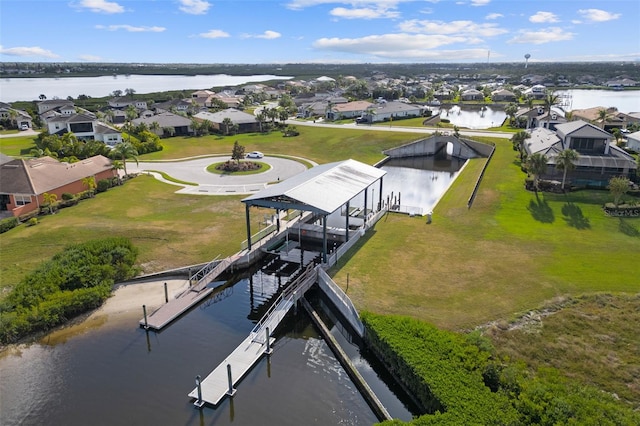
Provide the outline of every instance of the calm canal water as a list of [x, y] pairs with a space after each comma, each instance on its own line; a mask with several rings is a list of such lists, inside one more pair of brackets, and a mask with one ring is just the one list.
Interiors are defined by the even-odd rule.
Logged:
[[[281, 326], [272, 357], [264, 357], [239, 384], [234, 399], [226, 399], [216, 408], [195, 409], [187, 395], [194, 387], [196, 374], [205, 376], [245, 338], [286, 279], [257, 272], [220, 291], [160, 333], [146, 332], [136, 326], [141, 314], [125, 314], [89, 330], [82, 329], [64, 337], [46, 338], [38, 343], [9, 350], [0, 355], [0, 416], [2, 425], [140, 425], [177, 424], [192, 425], [321, 424], [369, 425], [378, 421], [332, 353], [301, 309]], [[379, 387], [387, 389], [384, 394], [395, 418], [411, 419], [412, 413], [394, 395], [374, 372], [369, 378]], [[358, 353], [357, 347], [351, 346], [351, 353]], [[365, 361], [365, 370], [374, 371]]]

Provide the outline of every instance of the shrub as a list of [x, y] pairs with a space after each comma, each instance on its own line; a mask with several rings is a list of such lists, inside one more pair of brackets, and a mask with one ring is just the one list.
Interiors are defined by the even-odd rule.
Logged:
[[39, 222], [37, 217], [32, 217], [27, 221], [27, 225], [29, 226], [33, 226], [38, 224]]
[[71, 200], [75, 198], [75, 195], [67, 192], [66, 192], [62, 194], [62, 200], [69, 201], [67, 200]]
[[21, 222], [25, 222], [34, 217], [37, 217], [39, 214], [39, 210], [36, 210], [29, 212], [19, 216], [19, 221]]
[[11, 290], [9, 294], [0, 302], [0, 343], [13, 342], [32, 332], [48, 330], [74, 316], [99, 306], [109, 295], [114, 283], [130, 278], [136, 272], [133, 266], [138, 252], [128, 239], [120, 238], [108, 238], [69, 246], [48, 261], [42, 263]]
[[0, 234], [6, 232], [15, 227], [19, 224], [18, 219], [14, 217], [4, 219], [0, 220]]
[[103, 179], [99, 181], [98, 181], [96, 190], [99, 193], [107, 191], [112, 185], [111, 184], [111, 180], [109, 179]]

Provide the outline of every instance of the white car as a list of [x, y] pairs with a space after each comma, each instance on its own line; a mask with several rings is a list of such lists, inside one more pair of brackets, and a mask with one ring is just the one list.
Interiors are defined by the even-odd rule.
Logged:
[[257, 158], [257, 159], [265, 157], [263, 156], [265, 155], [261, 152], [257, 151], [254, 151], [247, 154], [246, 153], [246, 158]]

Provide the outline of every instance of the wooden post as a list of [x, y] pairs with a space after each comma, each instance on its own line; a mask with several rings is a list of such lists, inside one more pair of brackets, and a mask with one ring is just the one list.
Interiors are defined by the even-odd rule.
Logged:
[[266, 353], [267, 355], [271, 355], [273, 352], [272, 348], [270, 346], [270, 331], [268, 326], [266, 329], [266, 344], [267, 348], [266, 349]]
[[149, 328], [148, 324], [147, 317], [146, 305], [143, 305], [144, 323], [144, 328], [147, 329]]
[[201, 376], [197, 375], [195, 380], [197, 387], [198, 397], [194, 404], [197, 408], [201, 408], [203, 407], [205, 403], [202, 399], [201, 380]]
[[229, 396], [233, 396], [237, 390], [233, 388], [231, 365], [227, 364], [228, 386], [228, 390], [226, 394]]
[[168, 291], [167, 284], [168, 283], [164, 282], [164, 287], [165, 299], [165, 303], [168, 303]]

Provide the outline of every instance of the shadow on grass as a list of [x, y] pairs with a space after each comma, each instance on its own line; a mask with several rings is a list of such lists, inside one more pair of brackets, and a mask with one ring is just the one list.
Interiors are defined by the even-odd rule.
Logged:
[[633, 237], [640, 238], [640, 230], [632, 224], [630, 220], [621, 218], [619, 220], [619, 230], [624, 234]]
[[565, 222], [570, 226], [580, 230], [585, 229], [589, 229], [591, 226], [588, 218], [584, 216], [580, 207], [568, 201], [562, 208], [562, 213], [564, 217]]
[[537, 192], [535, 200], [531, 199], [527, 208], [530, 212], [533, 218], [534, 219], [542, 223], [552, 223], [556, 220], [553, 212], [547, 201], [543, 197], [542, 199], [538, 196]]

